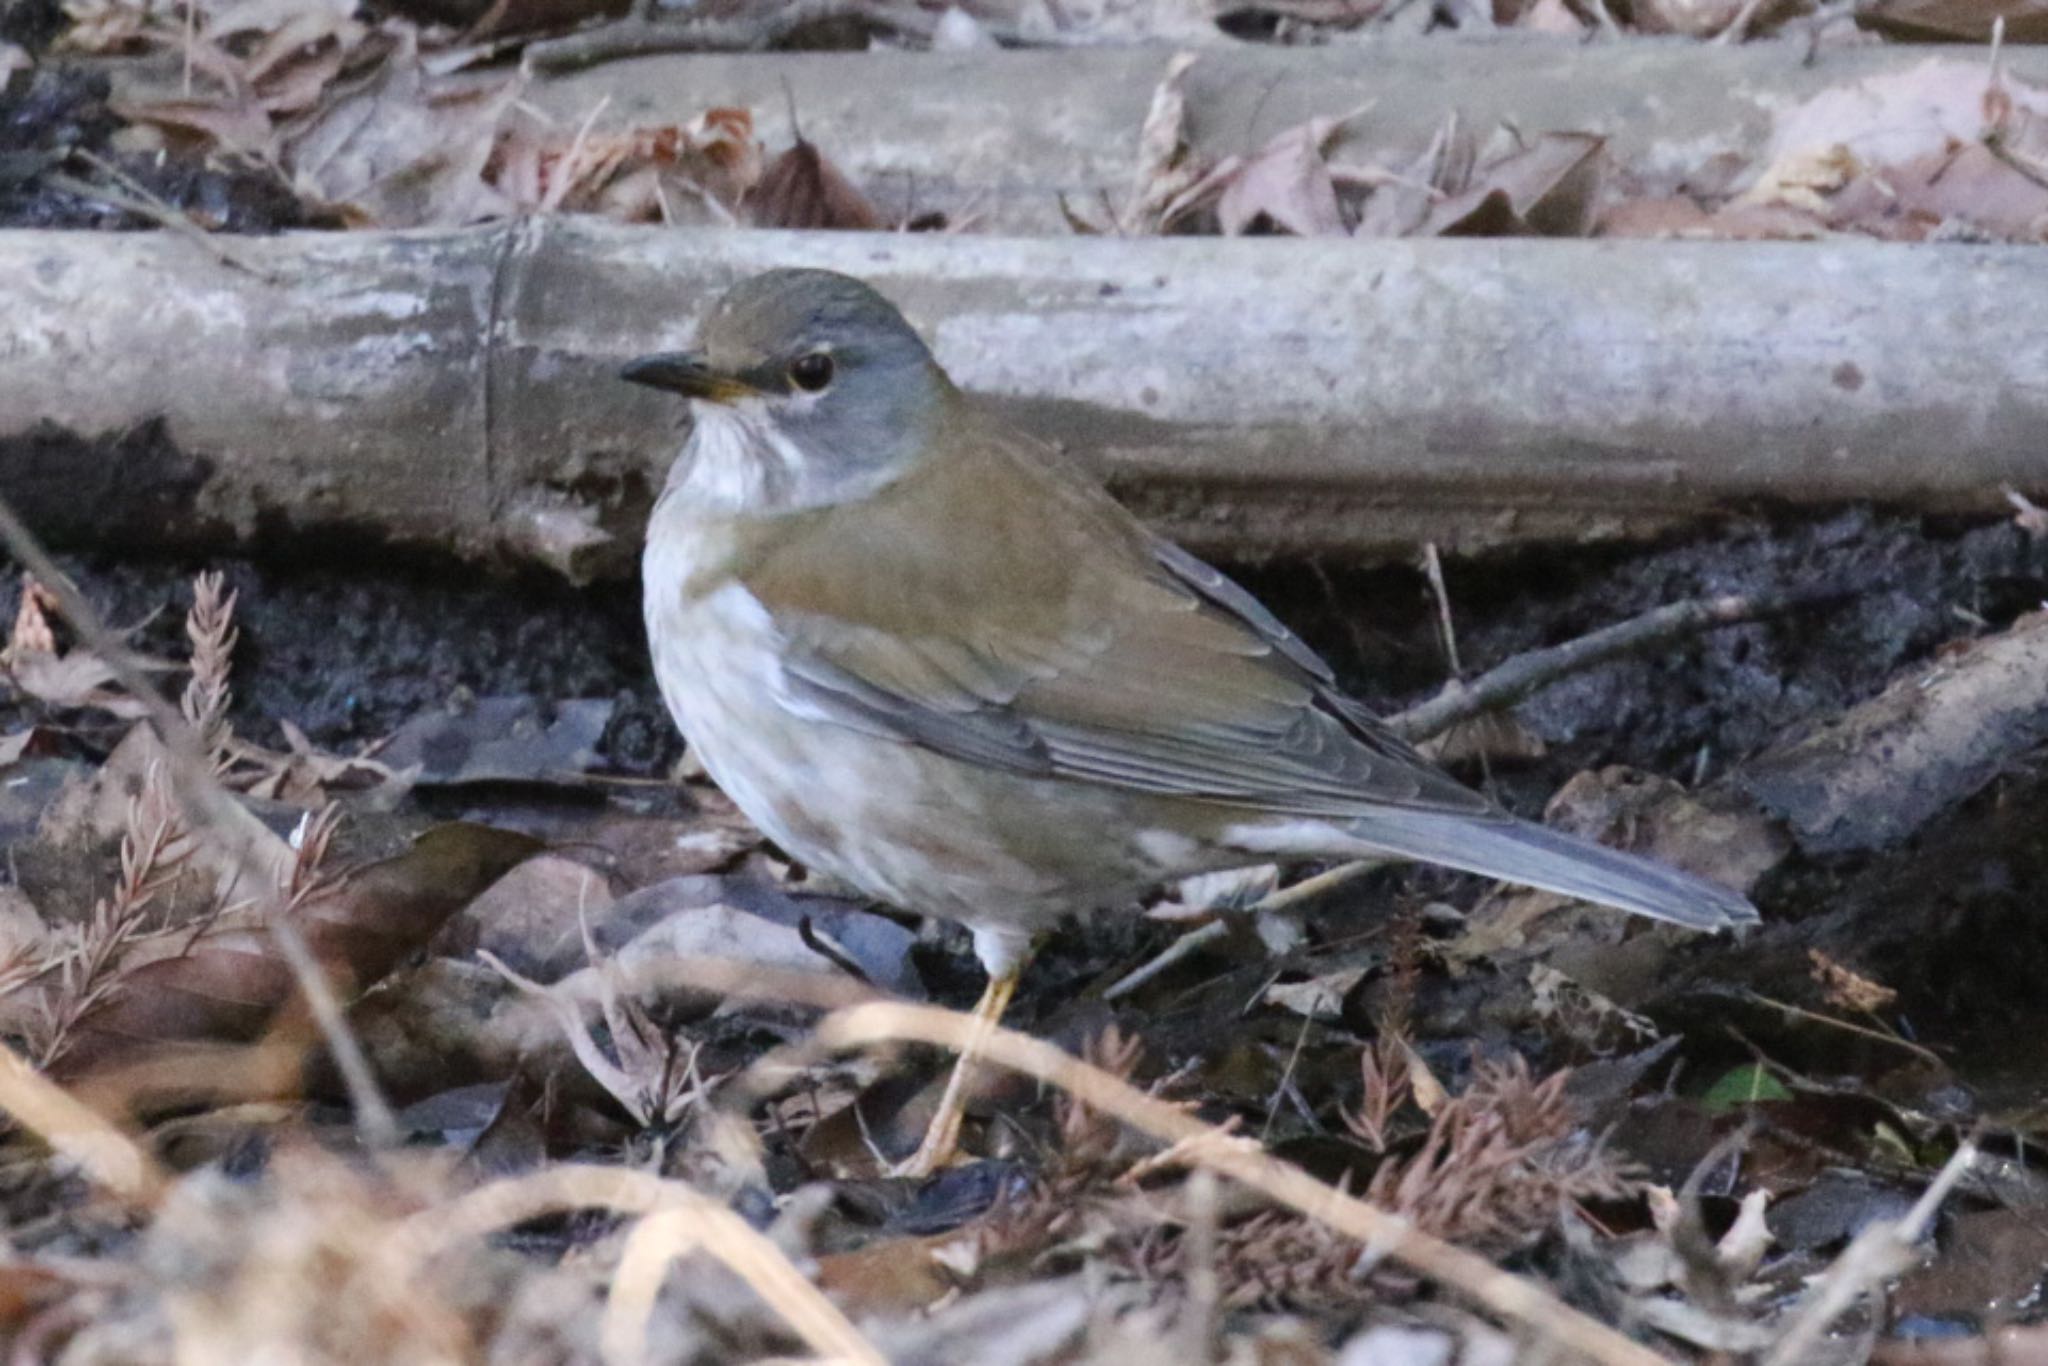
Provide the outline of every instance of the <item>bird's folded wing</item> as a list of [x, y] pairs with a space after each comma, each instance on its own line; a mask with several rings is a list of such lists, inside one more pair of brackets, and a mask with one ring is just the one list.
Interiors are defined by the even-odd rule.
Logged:
[[1340, 818], [1389, 805], [1448, 812], [1494, 813], [1489, 803], [1440, 772], [1334, 687], [1329, 667], [1242, 588], [1176, 546], [1147, 540], [1148, 557], [1082, 567], [1058, 610], [961, 612], [959, 629], [890, 630], [875, 622], [813, 609], [773, 614], [786, 639], [783, 703], [812, 716], [1020, 775], [1077, 780], [1287, 814]]

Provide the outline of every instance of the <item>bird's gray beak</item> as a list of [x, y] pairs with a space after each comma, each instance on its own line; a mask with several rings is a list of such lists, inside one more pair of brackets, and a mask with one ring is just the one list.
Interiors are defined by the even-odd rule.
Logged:
[[679, 394], [685, 397], [723, 403], [750, 396], [757, 392], [753, 386], [715, 370], [693, 353], [673, 352], [642, 357], [628, 363], [620, 372], [620, 377], [630, 382]]

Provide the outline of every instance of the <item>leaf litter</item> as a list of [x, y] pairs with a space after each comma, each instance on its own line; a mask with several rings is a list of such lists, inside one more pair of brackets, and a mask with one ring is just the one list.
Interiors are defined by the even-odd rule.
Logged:
[[[822, 1342], [902, 1360], [955, 1360], [1021, 1334], [1020, 1360], [1094, 1360], [1184, 1342], [1254, 1360], [1487, 1359], [1541, 1332], [1433, 1295], [1371, 1240], [1212, 1176], [1208, 1163], [1257, 1137], [1304, 1168], [1626, 1324], [1664, 1353], [1772, 1352], [1831, 1304], [1864, 1332], [1911, 1329], [1875, 1293], [1930, 1225], [1913, 1198], [1943, 1165], [1958, 1172], [1943, 1250], [2009, 1247], [2043, 1201], [2021, 1168], [2032, 1121], [2002, 1117], [1982, 1149], [1946, 1058], [1908, 1038], [1892, 963], [1852, 932], [1796, 948], [1770, 999], [1700, 982], [1710, 1024], [1667, 988], [1687, 952], [1671, 940], [1502, 894], [1461, 909], [1434, 897], [1377, 933], [1309, 908], [1195, 951], [1109, 1009], [1096, 996], [1159, 945], [1151, 931], [1077, 963], [1022, 1022], [1122, 1082], [1214, 1125], [1213, 1137], [1165, 1142], [1058, 1088], [994, 1080], [979, 1098], [973, 1165], [911, 1190], [879, 1174], [915, 1141], [939, 1071], [915, 1054], [805, 1054], [818, 1013], [881, 996], [958, 998], [957, 953], [867, 906], [814, 899], [709, 793], [651, 813], [608, 785], [591, 739], [598, 710], [488, 697], [417, 715], [379, 748], [329, 755], [281, 715], [282, 749], [251, 744], [230, 723], [237, 601], [204, 580], [195, 590], [183, 711], [269, 851], [270, 886], [234, 882], [209, 830], [182, 828], [163, 793], [163, 757], [107, 662], [69, 638], [31, 588], [6, 661], [22, 714], [4, 754], [8, 773], [69, 773], [20, 855], [31, 876], [0, 909], [0, 1007], [14, 1041], [105, 1116], [85, 1146], [43, 1129], [53, 1161], [17, 1131], [10, 1334], [94, 1360], [278, 1352], [327, 1359], [595, 1359], [629, 1341], [668, 1361], [775, 1355]], [[1472, 133], [1451, 118], [1423, 148], [1374, 147], [1369, 109], [1284, 129], [1247, 156], [1200, 164], [1178, 89], [1155, 100], [1140, 181], [1107, 230], [1407, 235], [1647, 231], [1706, 236], [2039, 234], [2023, 182], [2036, 164], [2039, 92], [1960, 60], [1787, 110], [1749, 176], [1649, 200], [1589, 133]], [[454, 222], [524, 209], [805, 227], [884, 225], [872, 203], [807, 140], [768, 160], [744, 110], [713, 110], [678, 128], [547, 125], [519, 105], [516, 84], [463, 86], [388, 21], [250, 6], [208, 17], [220, 57], [194, 52], [195, 102], [159, 105], [147, 122], [289, 176], [309, 203], [351, 225]], [[1591, 828], [1746, 886], [1798, 862], [1794, 839], [1681, 789], [1598, 770], [1565, 803]], [[280, 913], [304, 925], [393, 1095], [416, 1104], [422, 1148], [363, 1154], [331, 1066], [261, 925]], [[1941, 1257], [1902, 1282], [1936, 1326], [1968, 1332], [2031, 1300], [2028, 1276], [1925, 1285]], [[66, 1176], [110, 1171], [103, 1153], [164, 1166], [169, 1198], [117, 1219]], [[1266, 872], [1238, 886], [1182, 889], [1158, 922], [1227, 920], [1277, 891]], [[424, 1277], [397, 1275], [424, 1224], [518, 1231], [501, 1246], [461, 1242]], [[171, 35], [114, 6], [80, 13], [80, 42], [174, 48]], [[767, 1232], [777, 1263], [697, 1204], [708, 1194]], [[688, 1276], [644, 1273], [656, 1233], [691, 1249]], [[492, 1185], [480, 1153], [488, 1133], [509, 1165], [555, 1186]], [[809, 1269], [855, 1323], [853, 1340], [800, 1286]], [[500, 974], [477, 951], [547, 960]], [[1553, 5], [1545, 22], [1585, 26], [1581, 10]]]
[[[26, 879], [5, 908], [0, 1021], [43, 1069], [134, 1146], [168, 1194], [139, 1215], [109, 1224], [78, 1186], [31, 1185], [10, 1197], [28, 1326], [107, 1360], [162, 1360], [162, 1350], [292, 1350], [382, 1360], [536, 1351], [543, 1359], [595, 1360], [625, 1331], [624, 1287], [657, 1205], [597, 1187], [561, 1198], [624, 1215], [530, 1222], [553, 1206], [495, 1181], [645, 1178], [761, 1226], [796, 1271], [772, 1273], [714, 1237], [689, 1275], [648, 1294], [631, 1326], [658, 1360], [771, 1355], [839, 1330], [794, 1288], [811, 1268], [868, 1347], [898, 1360], [1021, 1333], [1023, 1360], [1096, 1360], [1162, 1334], [1262, 1350], [1291, 1333], [1293, 1360], [1348, 1360], [1367, 1350], [1485, 1352], [1540, 1330], [1423, 1294], [1423, 1281], [1343, 1226], [1209, 1173], [1261, 1148], [1538, 1284], [1600, 1285], [1601, 1318], [1633, 1325], [1663, 1352], [1770, 1351], [1812, 1315], [1816, 1277], [1865, 1277], [1840, 1308], [1867, 1320], [1869, 1272], [1842, 1269], [1857, 1230], [1904, 1214], [1933, 1169], [1963, 1151], [1977, 1123], [1928, 1108], [1948, 1068], [1892, 1028], [1903, 1006], [1868, 955], [1836, 944], [1798, 947], [1796, 1006], [1813, 1038], [1854, 1043], [1864, 1060], [1834, 1078], [1811, 1075], [1770, 1055], [1730, 1057], [1717, 1030], [1681, 1028], [1653, 989], [1684, 960], [1672, 937], [1555, 907], [1432, 902], [1362, 934], [1348, 882], [1253, 933], [1213, 943], [1128, 992], [1113, 1010], [1095, 997], [1188, 925], [1275, 920], [1276, 869], [1217, 875], [1175, 889], [1123, 948], [1073, 961], [1056, 941], [1044, 964], [1052, 984], [1018, 1022], [1093, 1068], [1050, 1089], [991, 1076], [975, 1101], [974, 1162], [920, 1186], [885, 1176], [914, 1142], [943, 1071], [935, 1057], [814, 1049], [820, 1015], [959, 994], [945, 943], [859, 903], [820, 894], [727, 825], [710, 793], [681, 812], [603, 783], [594, 715], [571, 705], [468, 703], [399, 727], [352, 770], [305, 740], [304, 784], [275, 786], [233, 700], [259, 681], [236, 661], [250, 641], [246, 595], [203, 575], [183, 621], [182, 710], [269, 847], [273, 883], [241, 882], [212, 849], [219, 833], [182, 823], [161, 746], [122, 706], [119, 674], [82, 693], [17, 692], [14, 707], [60, 736], [66, 756], [22, 754], [13, 768], [69, 763], [73, 781], [17, 854]], [[1784, 858], [1783, 839], [1754, 847], [1697, 833], [1715, 828], [1702, 796], [1621, 772], [1588, 773], [1556, 818], [1742, 881]], [[350, 1007], [364, 1047], [414, 1135], [414, 1148], [360, 1151], [317, 1034], [260, 928], [266, 916], [297, 921]], [[384, 1269], [413, 1229], [506, 1199], [504, 1223], [524, 1225], [514, 1248], [458, 1247], [429, 1276], [394, 1281]], [[1950, 1199], [1969, 1220], [1957, 1246], [2004, 1236], [1986, 1213], [2039, 1207], [2032, 1186], [1989, 1184], [1994, 1137]], [[33, 584], [22, 595], [9, 660], [82, 651]], [[1202, 1123], [1191, 1135], [1146, 1138], [1086, 1078], [1106, 1078]], [[319, 1323], [314, 1266], [349, 1288], [346, 1323]], [[150, 1268], [203, 1255], [218, 1277], [199, 1287]], [[95, 1277], [55, 1254], [82, 1237], [106, 1247]], [[1919, 1303], [1968, 1314], [1964, 1288], [1927, 1281]], [[1835, 1187], [1826, 1221], [1811, 1203], [1846, 1161], [1862, 1183]], [[642, 823], [670, 852], [653, 858], [615, 829]], [[51, 865], [82, 860], [114, 876], [60, 877]]]

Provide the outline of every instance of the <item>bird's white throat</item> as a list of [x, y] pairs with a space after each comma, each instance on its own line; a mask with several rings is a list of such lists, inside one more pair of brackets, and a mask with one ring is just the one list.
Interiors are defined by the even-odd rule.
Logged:
[[682, 504], [680, 509], [692, 515], [716, 516], [773, 510], [789, 502], [793, 491], [801, 486], [809, 460], [801, 446], [781, 430], [763, 399], [749, 398], [730, 403], [693, 402], [693, 429], [669, 475], [661, 502]]

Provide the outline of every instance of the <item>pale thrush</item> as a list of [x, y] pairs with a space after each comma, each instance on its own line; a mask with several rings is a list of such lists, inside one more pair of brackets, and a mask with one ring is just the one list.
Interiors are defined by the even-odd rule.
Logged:
[[[712, 778], [787, 853], [899, 908], [965, 923], [992, 981], [977, 1014], [991, 1023], [1007, 1003], [1035, 935], [1064, 915], [1129, 906], [1146, 888], [1191, 874], [1259, 862], [1395, 854], [1521, 883], [1704, 930], [1751, 922], [1757, 913], [1740, 894], [1670, 868], [1516, 818], [1440, 771], [1338, 688], [1328, 665], [1235, 582], [1147, 529], [1057, 454], [994, 418], [956, 388], [897, 309], [860, 280], [818, 270], [776, 270], [739, 283], [708, 314], [697, 351], [636, 360], [624, 377], [689, 398], [695, 423], [653, 512], [644, 561], [645, 611], [657, 678], [668, 707]], [[914, 1168], [945, 1161], [958, 1137], [960, 1089], [951, 1087]]]

